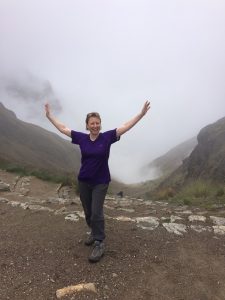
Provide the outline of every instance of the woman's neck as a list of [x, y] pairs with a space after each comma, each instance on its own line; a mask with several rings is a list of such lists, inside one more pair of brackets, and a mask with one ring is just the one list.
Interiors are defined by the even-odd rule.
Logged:
[[98, 138], [99, 134], [99, 133], [96, 135], [94, 135], [90, 133], [89, 137], [90, 135], [90, 140], [93, 141], [94, 141]]

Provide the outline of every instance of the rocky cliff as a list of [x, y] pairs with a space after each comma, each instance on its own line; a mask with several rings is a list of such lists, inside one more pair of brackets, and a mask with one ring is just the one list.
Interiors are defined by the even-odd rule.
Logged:
[[197, 137], [198, 142], [196, 146], [188, 158], [185, 159], [182, 165], [178, 168], [169, 176], [162, 182], [160, 183], [159, 188], [166, 187], [180, 187], [191, 181], [198, 180], [204, 180], [221, 183], [225, 183], [225, 117], [216, 122], [205, 127], [200, 131]]
[[207, 126], [201, 130], [197, 137], [198, 143], [186, 162], [185, 163], [186, 173], [187, 171], [186, 178], [188, 179], [190, 178], [195, 179], [199, 178], [225, 182], [225, 117], [216, 122]]

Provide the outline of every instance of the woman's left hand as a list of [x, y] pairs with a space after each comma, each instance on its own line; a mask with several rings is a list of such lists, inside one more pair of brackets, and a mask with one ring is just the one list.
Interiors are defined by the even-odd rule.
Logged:
[[141, 114], [144, 116], [150, 108], [150, 101], [146, 101], [142, 109]]

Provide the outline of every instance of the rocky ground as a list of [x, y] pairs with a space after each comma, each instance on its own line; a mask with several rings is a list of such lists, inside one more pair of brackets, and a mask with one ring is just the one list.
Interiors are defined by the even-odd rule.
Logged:
[[210, 211], [189, 207], [173, 206], [164, 202], [156, 202], [127, 198], [118, 199], [108, 196], [105, 204], [106, 230], [107, 235], [105, 256], [99, 263], [90, 264], [87, 258], [91, 251], [90, 247], [84, 246], [84, 242], [88, 229], [85, 223], [79, 200], [69, 188], [42, 181], [32, 177], [18, 177], [0, 170], [0, 224], [1, 228], [0, 257], [0, 299], [21, 300], [34, 300], [56, 299], [60, 297], [58, 290], [70, 286], [91, 283], [96, 292], [89, 292], [84, 290], [64, 295], [61, 299], [96, 299], [137, 300], [141, 299], [152, 300], [165, 300], [169, 299], [184, 300], [220, 300], [225, 299], [225, 280], [224, 276], [225, 262], [225, 208], [217, 207]]

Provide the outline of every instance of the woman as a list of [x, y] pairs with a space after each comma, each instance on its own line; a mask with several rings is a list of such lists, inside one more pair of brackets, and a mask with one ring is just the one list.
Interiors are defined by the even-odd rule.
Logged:
[[146, 101], [140, 113], [130, 120], [118, 128], [101, 133], [101, 119], [98, 113], [94, 112], [87, 114], [86, 121], [86, 128], [89, 132], [89, 134], [78, 132], [70, 129], [60, 122], [51, 114], [49, 104], [45, 105], [46, 116], [53, 125], [62, 133], [72, 138], [72, 143], [80, 146], [81, 154], [81, 166], [78, 177], [80, 195], [80, 199], [84, 210], [86, 221], [91, 230], [91, 234], [85, 242], [86, 246], [94, 245], [91, 255], [89, 257], [89, 262], [96, 262], [100, 260], [104, 253], [104, 243], [105, 235], [103, 206], [109, 183], [111, 179], [108, 163], [110, 148], [112, 144], [118, 141], [123, 134], [133, 127], [136, 123], [140, 121], [150, 108], [150, 102]]

